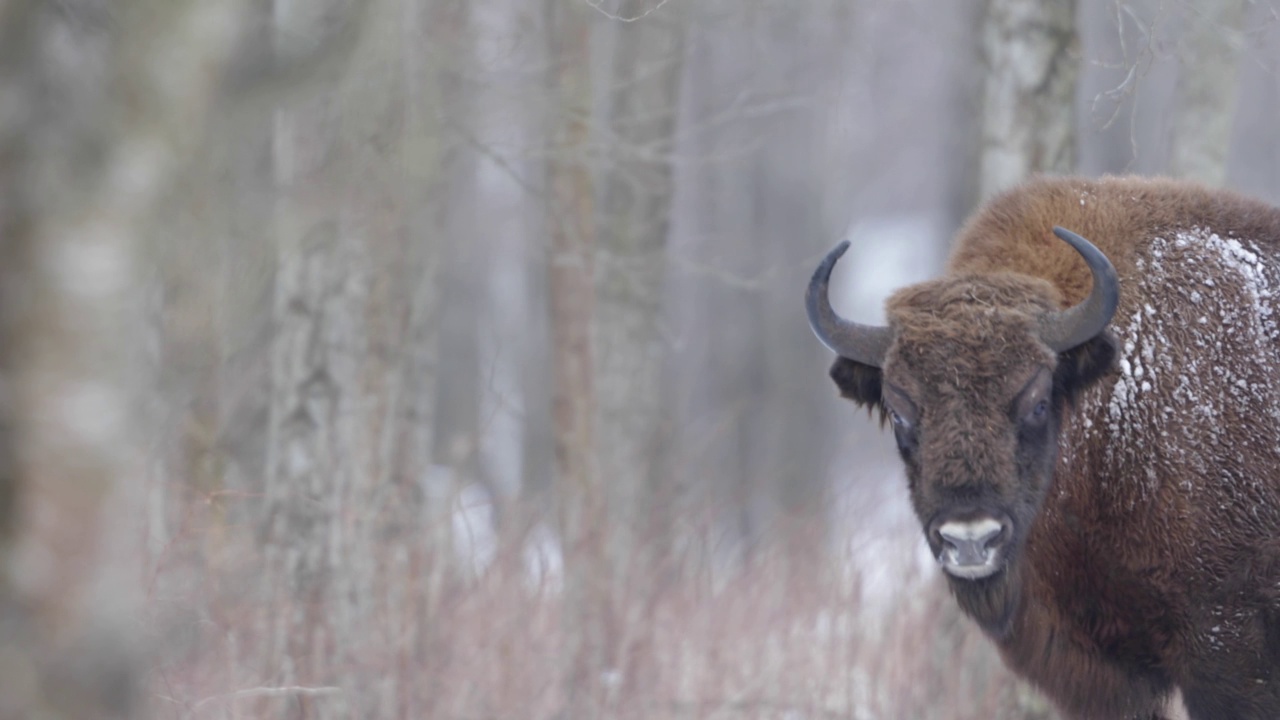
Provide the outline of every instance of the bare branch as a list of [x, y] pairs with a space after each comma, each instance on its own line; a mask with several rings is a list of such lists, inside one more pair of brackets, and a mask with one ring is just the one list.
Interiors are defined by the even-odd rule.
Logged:
[[302, 686], [283, 686], [281, 687], [261, 687], [245, 689], [205, 698], [193, 704], [184, 717], [193, 718], [204, 709], [211, 708], [215, 703], [226, 702], [255, 698], [286, 697], [321, 697], [342, 695], [342, 688], [331, 686], [310, 687]]
[[599, 0], [584, 0], [588, 5], [607, 18], [616, 21], [626, 23], [636, 22], [645, 18], [656, 12], [671, 0], [661, 0], [654, 6], [635, 16], [629, 17], [611, 13], [603, 8]]

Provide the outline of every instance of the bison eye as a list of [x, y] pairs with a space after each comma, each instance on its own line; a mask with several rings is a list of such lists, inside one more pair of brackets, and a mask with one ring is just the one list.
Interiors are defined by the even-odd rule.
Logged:
[[1045, 419], [1048, 413], [1049, 405], [1047, 399], [1040, 399], [1035, 405], [1027, 417], [1028, 422], [1035, 423], [1040, 423]]
[[890, 409], [889, 414], [898, 448], [904, 460], [909, 462], [917, 446], [917, 438], [912, 424], [896, 412]]

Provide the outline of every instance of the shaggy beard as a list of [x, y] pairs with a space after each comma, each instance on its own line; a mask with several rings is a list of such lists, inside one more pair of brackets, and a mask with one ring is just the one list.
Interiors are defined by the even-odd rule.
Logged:
[[948, 575], [949, 586], [961, 609], [977, 623], [985, 633], [997, 640], [1005, 638], [1011, 628], [1019, 606], [1021, 595], [1021, 578], [1014, 565], [1009, 563], [999, 571], [989, 577], [977, 579], [963, 579]]

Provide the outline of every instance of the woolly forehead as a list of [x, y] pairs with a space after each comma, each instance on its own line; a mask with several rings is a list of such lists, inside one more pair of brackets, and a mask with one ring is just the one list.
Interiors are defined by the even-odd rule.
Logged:
[[1053, 368], [1057, 357], [1038, 337], [1038, 318], [1042, 313], [1059, 308], [1057, 291], [1046, 281], [1021, 275], [997, 274], [991, 275], [946, 277], [905, 288], [892, 295], [886, 305], [890, 325], [895, 329], [895, 340], [886, 357], [885, 379], [919, 398], [920, 391], [953, 391], [969, 397], [1005, 398], [1028, 380], [1035, 367]]

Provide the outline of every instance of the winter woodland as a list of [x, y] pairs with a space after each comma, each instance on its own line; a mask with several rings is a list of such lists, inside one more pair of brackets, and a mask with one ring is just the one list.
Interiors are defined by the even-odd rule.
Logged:
[[872, 322], [891, 289], [938, 272], [951, 234], [980, 200], [1034, 172], [1167, 174], [1230, 187], [1280, 204], [1280, 4], [1273, 0], [812, 0], [0, 0], [0, 687], [0, 718], [438, 718], [443, 719], [1054, 718], [1052, 707], [1013, 677], [949, 599], [913, 519], [891, 437], [834, 395], [827, 352], [810, 334], [800, 299], [815, 262], [841, 238], [854, 244], [836, 279], [841, 313]]

